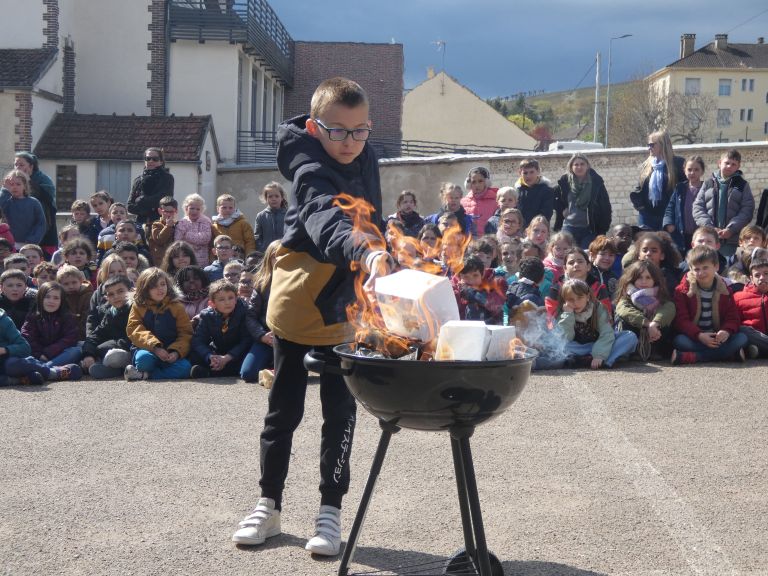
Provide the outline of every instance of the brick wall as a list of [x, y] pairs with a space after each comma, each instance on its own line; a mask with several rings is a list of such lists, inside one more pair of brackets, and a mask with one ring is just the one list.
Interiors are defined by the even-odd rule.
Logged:
[[[394, 213], [396, 196], [404, 189], [412, 189], [417, 193], [419, 214], [428, 215], [439, 210], [439, 187], [443, 181], [452, 181], [464, 187], [464, 179], [471, 168], [481, 165], [490, 168], [494, 187], [512, 185], [517, 178], [517, 167], [521, 159], [531, 156], [538, 159], [545, 177], [555, 181], [565, 172], [570, 153], [554, 152], [524, 154], [505, 154], [482, 156], [460, 156], [438, 159], [396, 159], [380, 161], [384, 214]], [[613, 223], [636, 223], [637, 215], [629, 200], [629, 194], [637, 184], [640, 166], [647, 154], [645, 147], [602, 151], [590, 151], [586, 153], [594, 169], [605, 179], [613, 210]], [[238, 169], [219, 170], [216, 189], [221, 193], [229, 193], [238, 198], [239, 206], [251, 221], [264, 206], [257, 199], [264, 184], [272, 180], [280, 181], [289, 189], [290, 183], [284, 181], [276, 170]], [[749, 181], [757, 204], [763, 189], [768, 187], [768, 143], [764, 142], [739, 143], [738, 148], [742, 155], [742, 170]], [[704, 160], [708, 171], [715, 168], [720, 155], [734, 144], [679, 145], [674, 152], [681, 157], [700, 155]]]
[[308, 113], [311, 97], [317, 85], [324, 80], [336, 76], [347, 77], [359, 83], [368, 93], [371, 105], [371, 117], [374, 130], [373, 137], [401, 142], [402, 136], [401, 127], [403, 87], [403, 45], [396, 44], [302, 42], [295, 41], [295, 67], [293, 88], [286, 90], [284, 112], [286, 118], [301, 114]]
[[75, 65], [76, 61], [73, 41], [67, 37], [63, 51], [63, 113], [74, 113], [75, 109]]
[[59, 4], [58, 0], [43, 0], [43, 4], [45, 11], [42, 16], [44, 24], [43, 32], [45, 39], [44, 48], [58, 48], [59, 44], [58, 38], [59, 30]]
[[166, 36], [165, 32], [166, 22], [166, 0], [150, 0], [148, 8], [152, 18], [148, 28], [151, 33], [151, 42], [146, 46], [150, 53], [150, 61], [147, 65], [147, 69], [151, 72], [151, 78], [147, 85], [150, 90], [150, 100], [147, 101], [147, 105], [150, 109], [150, 114], [154, 116], [163, 116], [166, 112], [166, 78], [167, 70], [166, 47]]
[[16, 108], [15, 114], [16, 120], [16, 125], [14, 129], [15, 139], [15, 151], [32, 150], [32, 97], [30, 92], [23, 92], [15, 94]]

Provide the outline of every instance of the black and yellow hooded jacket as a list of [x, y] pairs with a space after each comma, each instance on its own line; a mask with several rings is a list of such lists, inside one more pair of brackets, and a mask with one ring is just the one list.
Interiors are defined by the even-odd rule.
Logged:
[[283, 122], [278, 129], [277, 163], [281, 174], [292, 183], [290, 205], [285, 218], [284, 234], [273, 274], [267, 317], [268, 326], [279, 337], [296, 343], [308, 345], [333, 345], [352, 340], [353, 330], [346, 320], [346, 306], [355, 299], [353, 281], [356, 273], [350, 269], [350, 262], [364, 262], [370, 253], [367, 237], [353, 232], [352, 221], [333, 202], [335, 196], [342, 192], [365, 200], [373, 206], [372, 220], [381, 229], [381, 193], [378, 166], [374, 151], [367, 142], [359, 157], [349, 165], [340, 164], [327, 154], [319, 141], [307, 133], [305, 123], [309, 116], [300, 116]]

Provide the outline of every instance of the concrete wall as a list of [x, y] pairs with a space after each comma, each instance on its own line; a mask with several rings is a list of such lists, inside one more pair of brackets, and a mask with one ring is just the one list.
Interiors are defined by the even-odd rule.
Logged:
[[146, 115], [151, 112], [146, 102], [151, 98], [148, 83], [152, 78], [147, 66], [150, 61], [150, 53], [147, 47], [152, 39], [148, 27], [152, 19], [146, 2], [126, 2], [122, 0], [99, 0], [95, 2], [70, 1], [62, 2], [61, 11], [64, 15], [59, 21], [69, 29], [60, 29], [60, 36], [72, 35], [76, 57], [76, 93], [75, 110], [81, 113]]
[[0, 0], [0, 12], [3, 16], [4, 23], [0, 37], [0, 48], [41, 48], [45, 42], [43, 33], [44, 23], [42, 17], [44, 10], [42, 0]]
[[16, 92], [0, 92], [0, 120], [2, 118], [3, 128], [0, 132], [0, 167], [13, 166], [13, 155], [15, 151], [15, 134], [14, 130], [17, 122], [16, 115], [15, 116], [17, 105], [15, 99]]
[[[456, 156], [426, 159], [400, 159], [382, 160], [380, 164], [385, 215], [394, 212], [396, 196], [404, 189], [416, 190], [419, 204], [418, 211], [424, 216], [439, 210], [439, 184], [449, 180], [463, 186], [468, 170], [479, 165], [489, 167], [495, 187], [513, 185], [517, 177], [517, 166], [522, 159], [531, 156], [540, 162], [544, 176], [555, 182], [564, 172], [571, 152], [544, 152], [527, 154], [506, 154], [475, 156]], [[648, 152], [643, 147], [585, 152], [593, 167], [605, 179], [613, 209], [613, 222], [636, 223], [636, 214], [629, 200], [629, 195], [637, 184], [639, 169]], [[258, 197], [263, 185], [272, 180], [279, 180], [289, 190], [290, 184], [280, 177], [275, 169], [227, 169], [220, 170], [218, 178], [218, 193], [232, 193], [238, 200], [241, 209], [249, 220], [253, 220], [257, 212], [264, 208]], [[757, 202], [763, 188], [768, 187], [768, 143], [744, 143], [737, 146], [742, 155], [742, 171], [750, 183]], [[695, 154], [703, 157], [708, 171], [715, 168], [720, 155], [732, 146], [728, 144], [706, 144], [675, 147], [676, 155], [687, 157]]]

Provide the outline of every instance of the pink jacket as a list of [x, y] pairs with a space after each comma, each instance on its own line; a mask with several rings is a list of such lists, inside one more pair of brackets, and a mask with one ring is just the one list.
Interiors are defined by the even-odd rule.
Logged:
[[498, 188], [492, 188], [488, 187], [480, 196], [475, 196], [472, 190], [464, 197], [460, 201], [466, 212], [473, 217], [478, 235], [482, 235], [487, 221], [495, 212], [498, 207], [496, 199], [496, 195]]
[[0, 237], [4, 238], [8, 240], [12, 246], [15, 244], [15, 240], [11, 231], [10, 226], [6, 223], [0, 223]]
[[197, 265], [203, 267], [209, 264], [209, 249], [212, 237], [211, 219], [204, 215], [200, 215], [196, 222], [192, 222], [185, 217], [176, 223], [174, 234], [174, 240], [178, 241], [182, 240], [190, 244], [194, 251], [197, 261]]

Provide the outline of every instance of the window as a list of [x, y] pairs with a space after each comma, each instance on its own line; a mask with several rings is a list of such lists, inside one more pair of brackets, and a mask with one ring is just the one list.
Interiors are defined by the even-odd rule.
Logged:
[[741, 91], [743, 92], [747, 90], [747, 79], [742, 79], [741, 82]]
[[731, 109], [718, 109], [717, 114], [717, 127], [731, 126]]
[[700, 94], [701, 82], [701, 78], [685, 78], [685, 95], [696, 95]]
[[[720, 79], [719, 82], [719, 93], [718, 91], [719, 96], [731, 96], [731, 79]], [[768, 101], [768, 93], [766, 97]]]
[[754, 79], [749, 79], [749, 90], [750, 92], [754, 92], [754, 86], [755, 84]]
[[72, 203], [74, 202], [77, 196], [77, 165], [56, 165], [56, 208], [58, 212], [70, 212]]
[[740, 121], [745, 121], [746, 114], [746, 110], [744, 109], [740, 109]]
[[747, 112], [747, 120], [748, 122], [752, 122], [753, 120], [753, 109], [748, 109]]
[[765, 122], [764, 125], [764, 134], [767, 134], [768, 136], [768, 122]]

